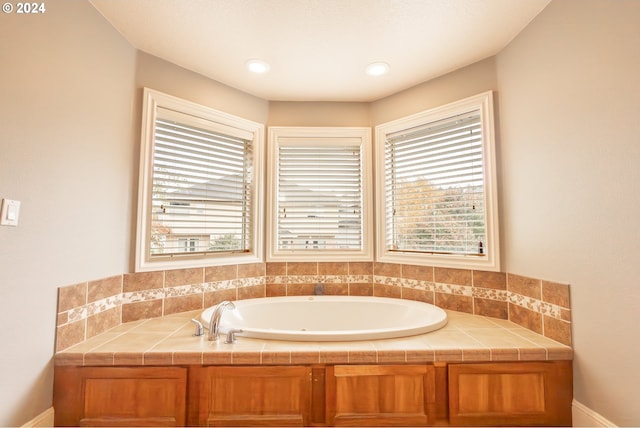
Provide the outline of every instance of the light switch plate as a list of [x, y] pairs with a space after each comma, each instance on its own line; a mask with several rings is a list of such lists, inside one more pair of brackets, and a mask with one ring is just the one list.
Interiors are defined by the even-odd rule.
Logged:
[[20, 201], [7, 199], [2, 199], [0, 214], [0, 225], [17, 226], [19, 217], [20, 207]]

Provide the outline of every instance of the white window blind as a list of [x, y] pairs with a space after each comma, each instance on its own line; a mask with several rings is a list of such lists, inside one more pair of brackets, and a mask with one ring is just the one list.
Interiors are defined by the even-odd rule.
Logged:
[[387, 251], [397, 251], [442, 254], [456, 254], [484, 256], [487, 239], [486, 231], [483, 141], [481, 115], [478, 110], [386, 135], [385, 152], [385, 182], [386, 226], [385, 235]]
[[363, 160], [361, 141], [345, 142], [339, 144], [314, 142], [313, 139], [306, 141], [295, 141], [283, 139], [279, 142], [277, 156], [277, 250], [363, 250]]
[[159, 108], [154, 125], [150, 236], [149, 249], [151, 257], [249, 251], [252, 245], [251, 234], [253, 217], [252, 176], [253, 155], [252, 134], [187, 115]]

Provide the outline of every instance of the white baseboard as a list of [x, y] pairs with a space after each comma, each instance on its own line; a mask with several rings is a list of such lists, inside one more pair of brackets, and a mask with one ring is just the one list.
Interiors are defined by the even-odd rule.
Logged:
[[572, 425], [575, 427], [617, 427], [617, 426], [596, 412], [573, 399], [572, 406], [572, 415], [573, 421]]
[[51, 407], [31, 420], [22, 425], [22, 428], [49, 427], [54, 427], [54, 409], [55, 408]]

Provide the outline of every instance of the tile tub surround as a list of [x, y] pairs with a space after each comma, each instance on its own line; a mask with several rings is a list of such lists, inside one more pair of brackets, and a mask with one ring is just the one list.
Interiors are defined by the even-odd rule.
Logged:
[[246, 298], [312, 294], [316, 284], [322, 284], [326, 295], [368, 295], [416, 300], [434, 304], [445, 309], [506, 320], [565, 345], [571, 345], [571, 312], [568, 285], [504, 273], [371, 262], [276, 262], [123, 274], [89, 282], [60, 287], [58, 293], [56, 351], [61, 351], [125, 323], [203, 309], [225, 300], [241, 300]]
[[193, 337], [194, 327], [190, 319], [198, 316], [199, 311], [190, 311], [162, 317], [124, 323], [56, 354], [55, 364], [59, 366], [120, 366], [171, 365], [235, 365], [306, 364], [379, 364], [394, 363], [417, 364], [435, 362], [463, 362], [571, 360], [573, 356], [571, 347], [542, 336], [511, 321], [447, 310], [449, 321], [442, 329], [425, 334], [403, 338], [347, 342], [290, 342], [239, 337], [235, 345], [208, 341], [206, 336]]
[[542, 336], [510, 321], [447, 310], [450, 322], [441, 329], [427, 334], [403, 338], [349, 342], [286, 342], [239, 337], [237, 342], [232, 345], [207, 341], [206, 336], [193, 337], [194, 326], [189, 320], [198, 315], [200, 311], [190, 311], [157, 318], [135, 321], [123, 324], [56, 354], [55, 365], [81, 366], [243, 364], [338, 364], [458, 362], [571, 360], [573, 356], [571, 347]]

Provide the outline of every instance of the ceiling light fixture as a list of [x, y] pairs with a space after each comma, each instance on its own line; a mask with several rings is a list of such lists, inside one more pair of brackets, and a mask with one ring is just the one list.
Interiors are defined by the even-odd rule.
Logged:
[[254, 73], [260, 74], [264, 74], [270, 70], [270, 68], [269, 64], [264, 61], [257, 59], [251, 59], [246, 62], [246, 65], [248, 69], [248, 70]]
[[389, 66], [387, 63], [383, 62], [373, 62], [366, 67], [366, 73], [371, 76], [380, 76], [386, 74], [389, 70]]

